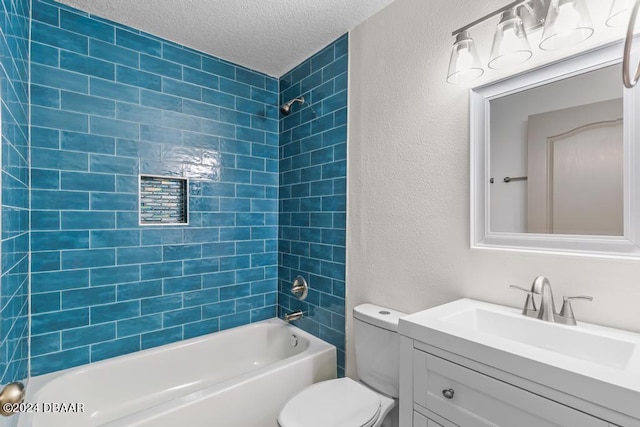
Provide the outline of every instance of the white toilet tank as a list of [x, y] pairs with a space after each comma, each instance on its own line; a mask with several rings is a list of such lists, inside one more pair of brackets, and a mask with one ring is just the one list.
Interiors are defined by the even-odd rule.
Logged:
[[376, 390], [390, 397], [399, 398], [399, 336], [397, 332], [399, 318], [407, 314], [395, 310], [371, 304], [363, 304], [354, 307], [354, 337], [357, 371], [358, 376], [363, 383]]

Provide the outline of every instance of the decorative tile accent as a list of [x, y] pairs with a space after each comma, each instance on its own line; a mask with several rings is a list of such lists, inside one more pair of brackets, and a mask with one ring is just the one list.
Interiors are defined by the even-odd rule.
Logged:
[[180, 178], [162, 177], [140, 175], [140, 221], [141, 225], [165, 225], [188, 224], [188, 180]]

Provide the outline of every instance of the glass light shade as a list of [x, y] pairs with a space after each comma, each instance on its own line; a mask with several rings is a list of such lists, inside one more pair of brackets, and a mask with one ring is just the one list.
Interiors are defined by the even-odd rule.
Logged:
[[589, 38], [594, 32], [590, 17], [583, 0], [552, 0], [550, 4], [545, 23], [542, 40], [539, 45], [541, 50], [556, 50], [575, 45]]
[[608, 17], [606, 21], [606, 25], [610, 27], [623, 27], [627, 25], [629, 20], [629, 14], [631, 10], [632, 5], [630, 0], [614, 0], [612, 4], [610, 12]]
[[447, 77], [447, 82], [453, 84], [468, 83], [480, 77], [484, 72], [480, 62], [476, 47], [474, 42], [467, 31], [463, 31], [457, 35], [452, 49]]
[[517, 16], [513, 10], [508, 10], [503, 13], [494, 35], [490, 58], [488, 66], [493, 69], [503, 69], [510, 68], [525, 62], [532, 57], [532, 53], [524, 27], [521, 18]]

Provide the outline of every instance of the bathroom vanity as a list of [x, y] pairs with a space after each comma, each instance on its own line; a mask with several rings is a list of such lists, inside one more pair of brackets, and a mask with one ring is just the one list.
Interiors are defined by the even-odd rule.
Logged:
[[399, 330], [401, 337], [400, 376], [400, 426], [405, 427], [474, 427], [478, 426], [525, 427], [559, 426], [566, 427], [632, 427], [640, 425], [640, 334], [582, 323], [572, 326], [551, 323], [522, 315], [520, 310], [468, 299], [460, 300], [410, 315], [400, 319]]

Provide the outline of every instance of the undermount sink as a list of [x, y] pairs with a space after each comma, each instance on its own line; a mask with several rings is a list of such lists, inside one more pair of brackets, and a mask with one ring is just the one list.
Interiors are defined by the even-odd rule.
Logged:
[[577, 327], [548, 322], [523, 315], [519, 309], [468, 299], [462, 299], [406, 316], [400, 319], [398, 331], [401, 335], [487, 366], [493, 366], [515, 375], [608, 408], [630, 408], [640, 418], [640, 364], [640, 334], [578, 321]]
[[619, 369], [625, 369], [632, 357], [636, 348], [636, 343], [616, 336], [609, 336], [582, 327], [560, 325], [521, 315], [508, 308], [499, 306], [487, 307], [469, 303], [466, 308], [452, 314], [441, 317], [440, 321], [454, 325], [459, 328], [468, 330], [473, 333], [484, 334], [546, 350], [566, 356]]

